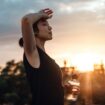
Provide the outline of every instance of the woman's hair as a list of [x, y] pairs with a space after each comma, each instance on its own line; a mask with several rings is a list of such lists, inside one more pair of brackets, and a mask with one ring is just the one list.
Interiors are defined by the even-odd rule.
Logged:
[[[33, 24], [32, 29], [33, 27], [34, 35], [37, 36], [39, 34], [37, 34], [39, 31], [37, 25], [40, 21], [44, 21], [43, 22], [47, 20], [44, 18], [42, 18], [40, 19], [34, 23]], [[19, 40], [19, 46], [22, 47], [23, 47], [23, 43], [24, 43], [22, 36]]]
[[19, 46], [22, 47], [23, 47], [23, 40], [22, 36], [19, 40]]
[[37, 26], [37, 25], [40, 21], [45, 22], [47, 20], [44, 18], [42, 18], [40, 19], [33, 24], [33, 30], [36, 37], [37, 35], [37, 34], [39, 31], [38, 27]]

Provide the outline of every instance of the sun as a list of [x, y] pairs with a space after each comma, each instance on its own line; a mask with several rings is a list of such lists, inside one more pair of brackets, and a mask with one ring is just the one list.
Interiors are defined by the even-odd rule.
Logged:
[[85, 72], [88, 71], [92, 71], [93, 70], [93, 66], [95, 63], [99, 63], [101, 60], [101, 56], [98, 55], [98, 54], [87, 52], [83, 52], [85, 53], [81, 53], [77, 54], [74, 58], [73, 56], [72, 62], [78, 67], [79, 71]]
[[101, 58], [103, 58], [100, 54], [92, 52], [85, 51], [87, 52], [76, 53], [78, 54], [72, 54], [65, 52], [64, 52], [61, 54], [57, 55], [56, 60], [58, 64], [62, 67], [64, 66], [64, 60], [68, 61], [65, 63], [67, 63], [66, 66], [68, 67], [73, 66], [77, 68], [75, 69], [81, 72], [86, 72], [95, 70], [94, 69], [94, 64], [100, 64], [103, 59]]

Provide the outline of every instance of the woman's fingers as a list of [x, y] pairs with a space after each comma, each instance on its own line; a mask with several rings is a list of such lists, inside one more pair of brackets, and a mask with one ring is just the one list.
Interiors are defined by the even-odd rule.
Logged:
[[53, 11], [51, 9], [48, 8], [41, 10], [46, 13], [48, 12], [52, 12], [53, 14]]
[[51, 11], [49, 11], [45, 13], [49, 14], [47, 15], [54, 13]]
[[53, 11], [51, 9], [47, 8], [42, 10], [46, 12], [49, 11]]
[[[41, 11], [38, 12], [42, 13], [44, 17], [46, 17], [46, 18], [51, 18], [52, 17], [52, 13], [54, 12], [51, 9], [47, 8], [41, 10]], [[44, 13], [44, 14], [43, 14]]]
[[48, 14], [48, 15], [53, 13], [53, 11], [51, 10], [43, 10], [44, 13]]

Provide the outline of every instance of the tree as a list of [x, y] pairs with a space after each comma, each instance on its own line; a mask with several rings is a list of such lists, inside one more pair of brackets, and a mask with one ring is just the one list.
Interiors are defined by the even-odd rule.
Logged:
[[20, 61], [16, 63], [14, 62], [16, 61], [12, 60], [8, 62], [7, 62], [5, 67], [2, 70], [0, 78], [0, 105], [6, 104], [10, 103], [8, 104], [17, 105], [23, 105], [27, 104], [28, 105], [30, 103], [31, 99], [31, 95], [30, 90], [26, 77], [26, 75], [24, 67], [22, 61]]

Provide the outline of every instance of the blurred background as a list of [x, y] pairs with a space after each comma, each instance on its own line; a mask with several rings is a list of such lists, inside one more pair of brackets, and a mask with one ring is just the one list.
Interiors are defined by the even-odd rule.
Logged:
[[[104, 67], [105, 63], [105, 49], [104, 47], [105, 43], [104, 39], [105, 37], [104, 32], [105, 34], [105, 0], [39, 0], [1, 0], [0, 3], [0, 105], [26, 105], [30, 103], [31, 97], [30, 90], [27, 82], [23, 64], [22, 65], [23, 53], [23, 49], [19, 47], [18, 42], [19, 38], [22, 36], [21, 29], [21, 19], [25, 14], [30, 13], [37, 12], [41, 9], [46, 8], [50, 8], [54, 11], [53, 18], [48, 20], [52, 27], [53, 35], [53, 40], [47, 42], [45, 47], [48, 55], [55, 59], [55, 60], [60, 66], [64, 76], [63, 79], [64, 81], [72, 79], [72, 74], [76, 73], [78, 76], [78, 80], [80, 83], [80, 94], [78, 97], [78, 105], [92, 104], [99, 105], [105, 105], [105, 83], [104, 85], [105, 79]], [[68, 102], [70, 101], [65, 99], [65, 104], [72, 104]], [[69, 93], [66, 88], [65, 94]], [[28, 96], [25, 94], [29, 94]]]

